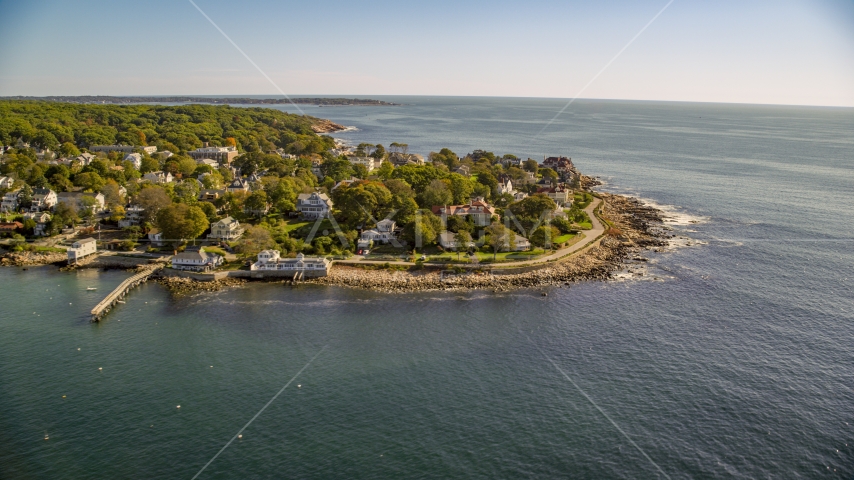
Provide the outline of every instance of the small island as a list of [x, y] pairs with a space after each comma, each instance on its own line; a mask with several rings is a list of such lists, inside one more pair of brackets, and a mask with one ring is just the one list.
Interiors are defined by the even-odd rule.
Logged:
[[[459, 154], [447, 148], [424, 154], [412, 153], [406, 143], [348, 145], [319, 133], [331, 122], [270, 109], [204, 105], [107, 105], [9, 100], [0, 102], [0, 237], [0, 263], [6, 265], [60, 264], [64, 268], [134, 268], [138, 272], [126, 282], [128, 289], [151, 276], [178, 292], [215, 289], [255, 280], [347, 286], [389, 292], [429, 290], [509, 289], [567, 285], [576, 281], [608, 278], [616, 271], [644, 263], [643, 250], [665, 247], [669, 234], [658, 211], [630, 198], [595, 191], [596, 179], [583, 175], [568, 156], [557, 155], [534, 159], [480, 150]], [[108, 304], [124, 295], [124, 291], [107, 296]]]

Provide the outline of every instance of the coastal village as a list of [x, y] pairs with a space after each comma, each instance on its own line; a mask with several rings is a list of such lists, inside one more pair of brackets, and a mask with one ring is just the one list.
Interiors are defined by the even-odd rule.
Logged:
[[[291, 143], [232, 137], [223, 129], [218, 135], [193, 135], [180, 145], [155, 130], [139, 129], [113, 135], [114, 143], [98, 143], [52, 131], [48, 124], [0, 126], [0, 246], [7, 251], [1, 260], [5, 264], [46, 263], [46, 259], [76, 267], [104, 264], [107, 259], [122, 265], [159, 263], [170, 275], [198, 278], [283, 278], [295, 281], [323, 278], [336, 268], [364, 267], [361, 274], [379, 269], [416, 271], [430, 267], [459, 272], [551, 262], [600, 238], [606, 229], [618, 235], [619, 231], [599, 221], [594, 212], [601, 202], [586, 187], [584, 178], [568, 156], [557, 155], [534, 159], [477, 150], [462, 154], [445, 149], [424, 154], [412, 153], [404, 143], [347, 145], [324, 134], [344, 127], [314, 119], [310, 132], [302, 127], [299, 140]], [[196, 107], [217, 113], [232, 107]]]

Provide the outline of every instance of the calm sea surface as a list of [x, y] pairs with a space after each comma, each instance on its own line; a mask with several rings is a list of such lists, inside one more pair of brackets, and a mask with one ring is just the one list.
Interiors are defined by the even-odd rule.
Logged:
[[637, 280], [581, 284], [540, 297], [539, 292], [387, 295], [347, 289], [263, 284], [174, 300], [157, 284], [143, 285], [100, 324], [89, 324], [87, 311], [128, 273], [87, 271], [61, 273], [52, 267], [0, 269], [0, 478], [191, 478], [317, 354], [322, 352], [198, 478], [853, 478], [854, 461], [854, 110], [675, 103], [577, 101], [540, 136], [536, 134], [565, 103], [559, 100], [467, 98], [388, 97], [401, 107], [303, 107], [307, 113], [358, 128], [335, 135], [350, 142], [408, 143], [412, 152], [425, 154], [446, 146], [461, 154], [479, 148], [526, 157], [569, 155], [583, 172], [603, 178], [607, 190], [633, 194], [666, 207], [675, 230], [695, 244], [651, 255], [648, 273]]

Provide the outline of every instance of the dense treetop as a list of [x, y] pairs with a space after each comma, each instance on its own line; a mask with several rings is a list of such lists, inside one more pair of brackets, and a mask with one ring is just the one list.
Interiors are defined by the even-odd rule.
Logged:
[[0, 100], [0, 144], [13, 145], [19, 138], [37, 147], [55, 150], [67, 141], [79, 147], [117, 143], [137, 146], [156, 145], [161, 150], [168, 150], [179, 153], [201, 147], [205, 141], [212, 145], [225, 146], [233, 143], [242, 151], [266, 151], [284, 148], [288, 153], [305, 154], [326, 152], [333, 144], [332, 138], [317, 136], [310, 127], [320, 120], [313, 117], [295, 115], [268, 108], [241, 108], [226, 106], [194, 105], [178, 106], [144, 105], [103, 105], [24, 101]]

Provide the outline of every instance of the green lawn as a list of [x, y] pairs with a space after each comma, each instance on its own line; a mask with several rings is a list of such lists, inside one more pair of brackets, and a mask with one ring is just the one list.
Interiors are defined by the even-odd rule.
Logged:
[[285, 232], [289, 234], [293, 231], [297, 230], [311, 224], [312, 222], [307, 221], [299, 219], [291, 219], [286, 222]]
[[574, 235], [575, 234], [569, 233], [560, 236], [554, 239], [553, 242], [555, 244], [561, 244], [570, 240]]

